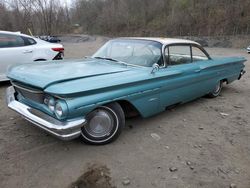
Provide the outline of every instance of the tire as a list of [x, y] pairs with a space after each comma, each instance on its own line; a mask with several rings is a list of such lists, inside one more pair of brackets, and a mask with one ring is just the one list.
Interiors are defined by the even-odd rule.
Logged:
[[219, 81], [216, 85], [213, 91], [208, 94], [207, 96], [210, 98], [214, 98], [218, 96], [219, 96], [220, 93], [222, 89], [223, 81]]
[[88, 144], [98, 145], [102, 145], [107, 144], [116, 140], [121, 133], [125, 125], [125, 116], [123, 111], [121, 107], [118, 103], [111, 103], [106, 105], [97, 108], [87, 115], [86, 118], [88, 123], [82, 127], [81, 131], [81, 135], [84, 142]]

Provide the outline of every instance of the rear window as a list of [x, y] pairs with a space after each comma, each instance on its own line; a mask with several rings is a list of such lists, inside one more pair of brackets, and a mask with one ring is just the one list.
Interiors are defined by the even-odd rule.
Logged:
[[22, 37], [25, 43], [25, 46], [32, 45], [36, 44], [36, 41], [34, 39], [27, 37]]
[[5, 48], [16, 47], [25, 46], [25, 42], [23, 38], [19, 36], [7, 34], [0, 34], [0, 48]]

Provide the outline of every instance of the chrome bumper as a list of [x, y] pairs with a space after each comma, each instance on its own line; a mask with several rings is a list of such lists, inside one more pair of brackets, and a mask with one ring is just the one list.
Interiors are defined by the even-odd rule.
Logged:
[[238, 80], [240, 80], [242, 77], [246, 72], [247, 71], [243, 70], [240, 72], [239, 78], [238, 76]]
[[8, 107], [13, 110], [22, 115], [25, 119], [29, 121], [38, 127], [55, 136], [63, 140], [70, 140], [80, 136], [81, 132], [81, 128], [86, 122], [85, 118], [75, 120], [62, 122], [40, 111], [33, 108], [22, 103], [21, 103], [15, 99], [15, 90], [13, 86], [11, 86], [7, 88], [6, 93], [6, 99]]

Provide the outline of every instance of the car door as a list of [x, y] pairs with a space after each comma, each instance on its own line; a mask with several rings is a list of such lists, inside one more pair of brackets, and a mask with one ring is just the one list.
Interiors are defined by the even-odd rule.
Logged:
[[165, 48], [165, 60], [168, 65], [160, 69], [156, 74], [160, 77], [162, 77], [161, 81], [160, 98], [160, 104], [161, 108], [165, 108], [165, 107], [189, 101], [194, 99], [202, 95], [201, 82], [199, 82], [200, 66], [192, 61], [192, 53], [191, 49], [192, 49], [190, 44], [174, 44]]
[[224, 71], [223, 66], [219, 67], [214, 67], [210, 65], [214, 64], [211, 62], [213, 61], [209, 56], [207, 52], [201, 47], [197, 45], [192, 45], [192, 61], [200, 67], [198, 77], [198, 82], [200, 82], [202, 83], [200, 87], [201, 90], [203, 94], [206, 94], [212, 91], [214, 88], [218, 80], [218, 73], [222, 73]]
[[24, 38], [20, 36], [11, 34], [0, 34], [0, 77], [5, 77], [6, 72], [9, 66], [10, 67], [12, 65], [22, 63], [27, 63], [32, 61], [32, 57], [33, 51], [32, 46], [28, 45], [26, 45]]

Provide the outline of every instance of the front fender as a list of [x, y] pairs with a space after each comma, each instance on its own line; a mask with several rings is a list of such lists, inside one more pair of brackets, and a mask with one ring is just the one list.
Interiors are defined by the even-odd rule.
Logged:
[[108, 91], [104, 91], [83, 96], [80, 96], [69, 99], [66, 99], [69, 109], [69, 118], [75, 118], [81, 116], [85, 116], [93, 110], [98, 107], [109, 103], [118, 101], [123, 100], [127, 101], [135, 107], [140, 114], [144, 117], [148, 117], [159, 112], [159, 88], [154, 87], [150, 84], [145, 84], [141, 86], [122, 87], [124, 88], [118, 87], [115, 89]]

